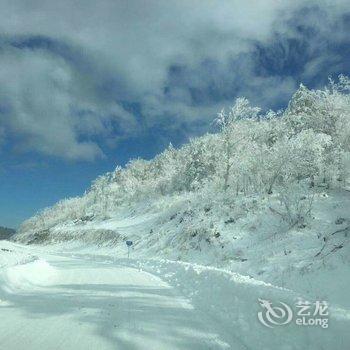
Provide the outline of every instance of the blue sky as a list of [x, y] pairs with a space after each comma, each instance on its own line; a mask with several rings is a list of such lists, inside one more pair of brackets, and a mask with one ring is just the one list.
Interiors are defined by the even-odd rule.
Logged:
[[301, 82], [312, 88], [323, 87], [329, 77], [341, 73], [350, 74], [350, 8], [346, 0], [322, 1], [283, 0], [245, 1], [241, 0], [213, 1], [200, 0], [154, 1], [129, 0], [73, 1], [3, 0], [0, 5], [0, 225], [16, 226], [37, 211], [63, 198], [82, 194], [97, 176], [137, 157], [150, 158], [164, 149], [171, 141], [177, 147], [190, 138], [210, 130], [212, 120], [220, 109], [231, 104], [236, 97], [244, 96], [263, 108], [282, 109]]

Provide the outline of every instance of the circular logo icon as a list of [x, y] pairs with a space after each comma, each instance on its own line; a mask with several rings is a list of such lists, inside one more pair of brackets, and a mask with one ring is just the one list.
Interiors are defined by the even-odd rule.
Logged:
[[290, 323], [293, 317], [293, 313], [291, 308], [286, 304], [282, 302], [279, 302], [279, 306], [272, 306], [272, 303], [270, 301], [262, 299], [258, 299], [260, 304], [263, 307], [263, 311], [258, 312], [258, 318], [261, 323], [265, 326], [271, 328], [277, 326], [284, 325]]

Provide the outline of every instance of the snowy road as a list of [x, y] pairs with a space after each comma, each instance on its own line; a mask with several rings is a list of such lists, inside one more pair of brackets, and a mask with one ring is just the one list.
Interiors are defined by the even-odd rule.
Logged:
[[115, 263], [79, 259], [48, 255], [37, 261], [8, 268], [2, 277], [0, 293], [0, 350], [60, 350], [97, 349], [101, 350], [114, 349], [168, 349], [226, 349], [231, 348], [216, 332], [220, 326], [197, 310], [179, 292], [157, 276], [131, 267], [119, 266]]

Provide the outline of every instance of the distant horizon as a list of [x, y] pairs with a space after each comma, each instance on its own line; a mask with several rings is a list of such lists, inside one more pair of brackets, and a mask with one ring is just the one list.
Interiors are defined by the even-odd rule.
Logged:
[[0, 229], [5, 229], [16, 230], [13, 228], [0, 225]]

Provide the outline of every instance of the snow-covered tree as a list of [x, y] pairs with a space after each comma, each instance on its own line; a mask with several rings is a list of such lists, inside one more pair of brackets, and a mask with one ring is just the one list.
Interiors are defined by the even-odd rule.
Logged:
[[287, 210], [293, 206], [299, 210], [304, 203], [297, 203], [297, 198], [292, 199], [293, 205], [288, 202], [289, 195], [283, 197], [282, 193], [293, 193], [287, 189], [293, 186], [308, 191], [305, 186], [314, 187], [320, 186], [329, 187], [342, 186], [350, 175], [350, 79], [341, 75], [336, 83], [331, 80], [329, 86], [322, 90], [311, 90], [302, 85], [293, 96], [286, 110], [277, 112], [269, 111], [264, 115], [258, 107], [252, 107], [246, 98], [238, 98], [231, 109], [226, 112], [222, 110], [215, 120], [220, 129], [218, 133], [205, 135], [191, 140], [188, 144], [176, 149], [171, 145], [154, 159], [148, 161], [140, 159], [132, 160], [124, 167], [118, 167], [113, 171], [97, 178], [87, 192], [81, 197], [62, 200], [51, 208], [45, 209], [22, 224], [21, 231], [37, 231], [49, 229], [59, 223], [81, 221], [97, 217], [102, 219], [112, 216], [123, 206], [132, 206], [144, 201], [156, 201], [165, 196], [187, 195], [202, 196], [204, 192], [206, 200], [226, 202], [242, 196], [272, 197], [277, 194]]
[[244, 98], [238, 98], [232, 108], [231, 108], [227, 114], [223, 108], [215, 120], [216, 124], [220, 127], [221, 133], [221, 139], [223, 147], [223, 158], [222, 160], [224, 164], [224, 192], [229, 188], [229, 180], [232, 164], [233, 164], [232, 157], [235, 153], [235, 149], [240, 143], [244, 142], [244, 134], [240, 133], [241, 122], [248, 119], [256, 119], [261, 109], [256, 107], [251, 107], [249, 101]]

